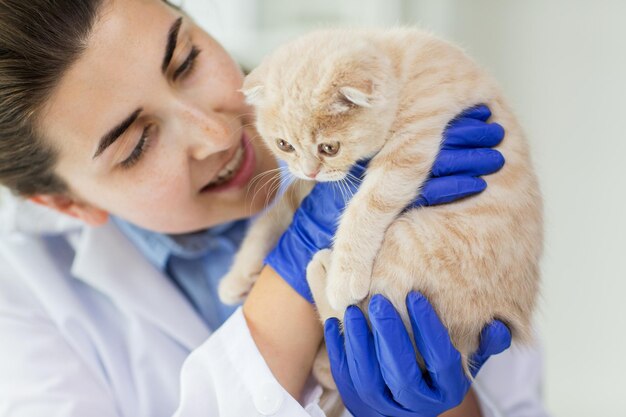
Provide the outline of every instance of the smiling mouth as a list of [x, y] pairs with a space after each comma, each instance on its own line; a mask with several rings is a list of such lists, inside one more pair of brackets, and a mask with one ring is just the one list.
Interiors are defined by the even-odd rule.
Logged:
[[218, 174], [217, 177], [204, 187], [206, 189], [218, 186], [226, 183], [232, 179], [242, 166], [244, 159], [244, 151], [243, 146], [240, 146], [235, 153], [233, 157], [224, 167]]

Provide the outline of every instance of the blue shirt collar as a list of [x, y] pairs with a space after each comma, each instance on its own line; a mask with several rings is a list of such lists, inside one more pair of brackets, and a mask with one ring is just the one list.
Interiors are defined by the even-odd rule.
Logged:
[[221, 224], [199, 232], [175, 235], [171, 235], [154, 232], [140, 227], [119, 218], [112, 216], [113, 221], [136, 246], [147, 256], [148, 260], [160, 270], [164, 271], [171, 255], [185, 259], [196, 259], [203, 256], [215, 246], [216, 239], [225, 234], [238, 224], [249, 221], [248, 219], [232, 221], [232, 222]]

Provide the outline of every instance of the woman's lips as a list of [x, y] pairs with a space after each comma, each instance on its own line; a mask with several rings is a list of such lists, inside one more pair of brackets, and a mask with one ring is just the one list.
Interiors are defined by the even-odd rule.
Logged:
[[241, 186], [247, 184], [250, 180], [253, 174], [256, 163], [256, 159], [254, 150], [246, 134], [244, 133], [241, 140], [244, 154], [243, 155], [243, 159], [237, 172], [233, 175], [231, 179], [226, 182], [219, 185], [207, 185], [201, 189], [200, 193], [206, 194], [224, 191], [235, 188], [241, 188]]

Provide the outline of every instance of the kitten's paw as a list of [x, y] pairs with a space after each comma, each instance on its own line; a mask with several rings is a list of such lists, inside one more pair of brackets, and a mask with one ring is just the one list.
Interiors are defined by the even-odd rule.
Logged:
[[220, 299], [223, 303], [232, 305], [241, 303], [248, 294], [257, 278], [258, 278], [258, 272], [251, 273], [249, 272], [244, 272], [240, 269], [234, 267], [229, 273], [222, 278], [218, 288], [218, 294]]
[[316, 253], [307, 268], [307, 279], [309, 286], [317, 311], [322, 322], [331, 317], [342, 318], [344, 312], [333, 309], [330, 305], [327, 298], [327, 272], [330, 267], [332, 251], [327, 248]]
[[344, 265], [355, 265], [352, 261], [342, 262], [338, 260], [333, 260], [327, 276], [327, 295], [329, 303], [336, 311], [344, 311], [348, 306], [356, 304], [366, 298], [370, 290], [371, 276], [371, 272], [364, 268], [359, 268], [347, 267]]
[[317, 252], [309, 263], [306, 270], [306, 277], [314, 299], [317, 299], [317, 295], [319, 294], [319, 289], [326, 289], [327, 273], [330, 266], [332, 251], [329, 249], [324, 249]]

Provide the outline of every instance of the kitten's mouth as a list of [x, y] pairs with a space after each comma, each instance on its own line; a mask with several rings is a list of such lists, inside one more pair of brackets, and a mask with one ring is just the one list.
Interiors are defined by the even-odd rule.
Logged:
[[335, 182], [340, 181], [347, 177], [347, 173], [346, 172], [338, 171], [333, 171], [329, 172], [323, 172], [318, 175], [315, 179], [314, 181], [321, 182]]

